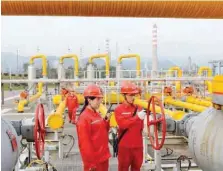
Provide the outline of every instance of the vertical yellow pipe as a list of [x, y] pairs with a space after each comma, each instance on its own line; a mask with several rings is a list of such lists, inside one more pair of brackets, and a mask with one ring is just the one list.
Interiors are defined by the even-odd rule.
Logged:
[[41, 58], [42, 60], [42, 76], [47, 76], [47, 60], [45, 55], [41, 54], [40, 55], [36, 55], [31, 57], [30, 60], [30, 62], [31, 66], [34, 62], [34, 59]]
[[[208, 75], [207, 73], [208, 77], [212, 77], [212, 69], [208, 67], [204, 66], [202, 67], [200, 67], [198, 71], [198, 75], [201, 76], [202, 76], [203, 72], [206, 71], [207, 71]], [[207, 84], [208, 92], [211, 93], [212, 93], [212, 82], [210, 81], [205, 81], [206, 86]]]
[[98, 55], [94, 55], [89, 58], [89, 63], [92, 64], [93, 60], [93, 59], [100, 58], [105, 58], [105, 65], [106, 75], [108, 78], [109, 74], [110, 70], [109, 72], [110, 68], [110, 63], [108, 54], [96, 54]]
[[118, 64], [120, 64], [123, 58], [136, 58], [136, 64], [137, 76], [140, 76], [141, 66], [140, 56], [137, 54], [125, 54], [127, 55], [123, 55], [119, 56], [118, 60]]
[[77, 78], [79, 71], [79, 63], [78, 56], [74, 54], [66, 54], [68, 55], [61, 56], [59, 61], [61, 65], [62, 64], [63, 64], [64, 59], [67, 58], [73, 58], [74, 60], [74, 74]]

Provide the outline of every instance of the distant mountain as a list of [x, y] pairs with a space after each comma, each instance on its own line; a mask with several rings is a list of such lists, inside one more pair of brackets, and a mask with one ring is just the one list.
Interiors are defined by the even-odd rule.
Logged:
[[[11, 72], [14, 73], [18, 72], [17, 71], [17, 55], [13, 53], [9, 52], [1, 52], [1, 60], [2, 72], [9, 72], [9, 68], [11, 68]], [[125, 59], [124, 61], [123, 59], [122, 65], [123, 69], [133, 69], [133, 71], [136, 67], [136, 60], [134, 59]], [[59, 56], [47, 56], [48, 64], [51, 68], [57, 68], [58, 66], [59, 60]], [[162, 58], [163, 59], [159, 61], [159, 66], [160, 70], [161, 68], [165, 70], [173, 66], [175, 66], [175, 64], [169, 60]], [[23, 72], [23, 64], [29, 62], [30, 57], [20, 56], [18, 57], [19, 61], [19, 71], [22, 72]], [[141, 68], [144, 69], [146, 64], [148, 69], [151, 69], [152, 67], [152, 60], [150, 59], [145, 58], [141, 58]], [[73, 68], [74, 63], [73, 59], [67, 59], [65, 60], [64, 61], [64, 67], [67, 68], [70, 66], [72, 66]], [[95, 59], [94, 61], [98, 67], [105, 65], [104, 59]], [[88, 59], [87, 57], [82, 59], [81, 60], [80, 62], [82, 67], [86, 65], [88, 61]], [[39, 59], [35, 61], [35, 66], [38, 68], [42, 67], [41, 66], [41, 60]], [[117, 62], [116, 60], [111, 60], [110, 64], [113, 66], [116, 66]]]

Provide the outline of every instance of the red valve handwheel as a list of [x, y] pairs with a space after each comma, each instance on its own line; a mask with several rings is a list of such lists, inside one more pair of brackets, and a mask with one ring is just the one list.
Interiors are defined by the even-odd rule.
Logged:
[[38, 104], [36, 109], [35, 118], [34, 134], [35, 146], [37, 158], [40, 159], [42, 158], [44, 151], [45, 134], [45, 117], [44, 108], [42, 104]]
[[[148, 133], [151, 144], [154, 150], [160, 150], [162, 147], [164, 143], [166, 134], [166, 122], [164, 110], [163, 105], [162, 105], [160, 100], [155, 96], [152, 96], [149, 101], [148, 103], [147, 116], [147, 121]], [[155, 103], [157, 103], [157, 101], [161, 110], [161, 117], [157, 119], [157, 117], [155, 107]], [[162, 138], [160, 143], [159, 144], [158, 135], [158, 128], [159, 124], [162, 124]], [[154, 139], [150, 131], [151, 126], [154, 126]], [[153, 121], [151, 117], [150, 118], [151, 112], [153, 115]]]

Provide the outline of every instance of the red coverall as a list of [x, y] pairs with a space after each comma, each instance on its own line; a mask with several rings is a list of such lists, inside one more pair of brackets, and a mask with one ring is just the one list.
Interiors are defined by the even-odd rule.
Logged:
[[76, 122], [76, 112], [79, 106], [78, 99], [76, 95], [69, 95], [66, 100], [66, 103], [68, 110], [69, 121], [70, 121], [75, 124]]
[[109, 159], [111, 155], [109, 149], [108, 144], [108, 140], [109, 122], [105, 120], [101, 117], [99, 113], [95, 112], [88, 108], [86, 108], [83, 112], [78, 119], [76, 127], [77, 127], [78, 138], [79, 146], [80, 151], [84, 165], [84, 171], [89, 171], [90, 168], [95, 167], [96, 167], [96, 171], [108, 171], [109, 163], [108, 159]]
[[[131, 166], [131, 171], [140, 171], [141, 166], [143, 161], [143, 142], [142, 138], [143, 122], [136, 114], [133, 118], [133, 116], [136, 106], [123, 103], [116, 107], [115, 112], [115, 116], [117, 123], [119, 127], [118, 135], [120, 135], [123, 131], [123, 130], [127, 128], [128, 130], [122, 138], [119, 144], [118, 149], [118, 165], [119, 171], [128, 171], [130, 166]], [[138, 111], [139, 111], [143, 108], [138, 107]]]

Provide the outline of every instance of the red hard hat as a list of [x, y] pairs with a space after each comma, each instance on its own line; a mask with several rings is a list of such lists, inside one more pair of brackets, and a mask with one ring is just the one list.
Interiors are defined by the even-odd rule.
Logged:
[[139, 91], [138, 90], [137, 86], [135, 84], [128, 81], [126, 81], [122, 83], [121, 88], [121, 93], [124, 94], [138, 94]]
[[100, 87], [94, 84], [91, 84], [87, 86], [84, 91], [84, 97], [103, 97], [103, 93]]

